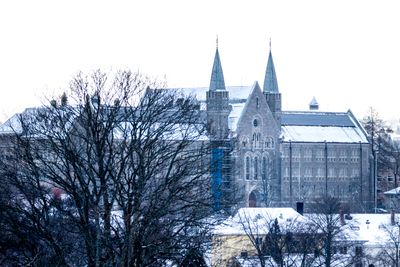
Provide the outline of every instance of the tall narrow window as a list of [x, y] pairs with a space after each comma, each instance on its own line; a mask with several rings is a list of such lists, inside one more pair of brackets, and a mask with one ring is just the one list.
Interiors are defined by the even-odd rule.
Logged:
[[265, 180], [266, 180], [267, 174], [267, 161], [266, 157], [263, 157], [262, 164], [262, 179]]
[[333, 168], [328, 168], [328, 177], [330, 178], [334, 178], [335, 176], [335, 169]]
[[259, 175], [258, 170], [258, 157], [255, 157], [254, 162], [254, 180], [257, 180]]
[[311, 161], [312, 159], [312, 149], [308, 149], [310, 148], [306, 149], [305, 148], [304, 155], [304, 160], [307, 161]]
[[319, 161], [324, 161], [324, 150], [322, 149], [317, 149], [316, 152], [316, 160]]
[[358, 162], [359, 158], [360, 158], [360, 154], [359, 149], [352, 149], [351, 154], [351, 161], [354, 162]]
[[245, 165], [245, 174], [246, 180], [249, 180], [250, 178], [250, 159], [247, 155]]

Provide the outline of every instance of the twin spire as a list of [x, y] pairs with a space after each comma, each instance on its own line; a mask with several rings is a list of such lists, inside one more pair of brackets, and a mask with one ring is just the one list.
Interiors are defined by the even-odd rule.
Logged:
[[[218, 49], [218, 38], [217, 40], [217, 44], [212, 71], [209, 90], [211, 91], [222, 90], [226, 90], [223, 73], [221, 62]], [[279, 93], [279, 91], [276, 74], [272, 56], [271, 49], [271, 42], [270, 44], [270, 48], [267, 66], [265, 74], [264, 84], [263, 91], [265, 93]]]

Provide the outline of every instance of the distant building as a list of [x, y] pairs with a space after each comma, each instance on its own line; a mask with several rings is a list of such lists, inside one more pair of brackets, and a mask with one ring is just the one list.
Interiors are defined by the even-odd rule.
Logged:
[[[261, 266], [259, 263], [259, 256], [263, 255], [266, 266], [279, 266], [273, 256], [267, 252], [266, 243], [266, 239], [274, 225], [279, 228], [279, 234], [283, 239], [288, 233], [294, 239], [298, 234], [305, 238], [309, 235], [315, 237], [315, 233], [309, 232], [307, 226], [310, 222], [306, 218], [291, 208], [241, 208], [234, 216], [229, 218], [216, 228], [213, 233], [211, 266]], [[312, 255], [314, 248], [309, 251]], [[286, 254], [286, 249], [282, 248]]]
[[[324, 232], [317, 232], [314, 227], [317, 221], [317, 229], [327, 222], [324, 214], [301, 214], [290, 208], [241, 208], [235, 215], [229, 218], [216, 228], [213, 234], [211, 266], [260, 266], [259, 255], [264, 258], [266, 266], [282, 266], [276, 263], [277, 258], [281, 257], [287, 266], [302, 266], [302, 260], [308, 262], [305, 266], [326, 266], [322, 253], [323, 249]], [[384, 214], [359, 213], [351, 214], [334, 214], [332, 218], [333, 224], [340, 229], [332, 239], [332, 266], [397, 266], [400, 261], [398, 254], [400, 239], [399, 231], [400, 226], [398, 218], [399, 214], [393, 212]], [[281, 248], [282, 255], [264, 248], [268, 247], [267, 236], [275, 234], [270, 231], [275, 228], [274, 224], [279, 226], [279, 235], [282, 239]], [[300, 240], [315, 240], [307, 246], [291, 247], [291, 252], [286, 249], [290, 242], [296, 241], [296, 237]], [[290, 232], [291, 239], [285, 239]]]
[[346, 112], [319, 112], [319, 105], [314, 97], [311, 102], [309, 111], [282, 111], [282, 98], [279, 88], [271, 51], [268, 58], [263, 87], [257, 82], [250, 86], [225, 86], [225, 82], [219, 52], [217, 47], [213, 64], [210, 84], [209, 88], [182, 88], [182, 93], [195, 95], [206, 108], [210, 139], [214, 146], [213, 161], [222, 161], [212, 170], [214, 189], [222, 192], [216, 192], [218, 202], [222, 196], [230, 192], [240, 197], [240, 206], [247, 206], [251, 207], [284, 205], [294, 207], [297, 202], [303, 202], [307, 210], [307, 203], [327, 195], [334, 196], [360, 210], [374, 202], [373, 181], [370, 175], [370, 148], [366, 132], [350, 110]]
[[[200, 103], [201, 113], [207, 118], [208, 136], [212, 146], [212, 157], [211, 176], [216, 209], [231, 206], [233, 201], [240, 207], [282, 206], [295, 207], [297, 202], [303, 203], [306, 211], [310, 202], [327, 195], [339, 198], [343, 203], [347, 203], [357, 210], [365, 210], [366, 207], [371, 208], [374, 201], [374, 184], [370, 171], [370, 146], [367, 138], [367, 134], [350, 110], [346, 112], [322, 112], [315, 98], [310, 102], [309, 111], [282, 111], [282, 99], [271, 51], [269, 53], [264, 82], [262, 88], [257, 81], [249, 86], [226, 86], [219, 52], [217, 47], [214, 59], [209, 87], [197, 88], [179, 88], [183, 94], [195, 96]], [[3, 138], [7, 133], [0, 131]], [[4, 125], [12, 123], [8, 121]], [[30, 112], [28, 108], [25, 112]]]

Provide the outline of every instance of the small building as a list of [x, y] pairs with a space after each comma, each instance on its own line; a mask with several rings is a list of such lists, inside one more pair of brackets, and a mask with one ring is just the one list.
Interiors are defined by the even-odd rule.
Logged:
[[396, 187], [398, 188], [394, 188], [383, 193], [384, 197], [384, 201], [383, 203], [385, 208], [391, 210], [400, 211], [400, 187]]
[[[235, 215], [229, 218], [216, 228], [213, 233], [212, 248], [212, 266], [242, 266], [259, 261], [260, 251], [257, 250], [269, 250], [265, 247], [267, 240], [267, 236], [272, 234], [273, 229], [279, 228], [279, 233], [280, 237], [288, 233], [296, 235], [305, 233], [308, 220], [303, 216], [291, 208], [241, 208]], [[266, 266], [276, 266], [276, 259], [267, 253], [263, 258], [268, 265]]]

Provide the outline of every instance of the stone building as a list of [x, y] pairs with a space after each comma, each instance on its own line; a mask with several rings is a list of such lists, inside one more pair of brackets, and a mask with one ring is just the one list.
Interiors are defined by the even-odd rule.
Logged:
[[216, 209], [221, 209], [224, 205], [231, 206], [233, 201], [241, 206], [257, 207], [262, 206], [286, 206], [295, 207], [298, 202], [307, 209], [308, 203], [327, 195], [334, 196], [360, 210], [371, 207], [374, 200], [373, 188], [374, 184], [370, 172], [370, 146], [367, 138], [367, 134], [350, 110], [346, 112], [321, 112], [317, 101], [313, 97], [308, 111], [282, 111], [282, 100], [271, 51], [269, 53], [263, 86], [256, 82], [249, 86], [226, 86], [219, 52], [217, 47], [214, 59], [209, 87], [195, 88], [178, 88], [182, 94], [195, 96], [200, 103], [201, 114], [206, 115], [209, 132], [208, 137], [212, 146], [212, 156], [211, 176]]
[[278, 86], [278, 82], [271, 51], [269, 53], [263, 88], [256, 82], [250, 86], [226, 86], [219, 52], [217, 47], [215, 55], [209, 87], [179, 89], [185, 94], [195, 95], [206, 109], [210, 140], [213, 146], [213, 159], [216, 163], [212, 169], [212, 177], [217, 202], [221, 201], [228, 192], [239, 198], [240, 206], [295, 206], [297, 202], [306, 204], [327, 195], [334, 196], [358, 209], [364, 209], [373, 202], [373, 184], [369, 169], [370, 163], [369, 145], [366, 132], [350, 110], [346, 112], [321, 112], [317, 101], [313, 97], [308, 111], [282, 111], [282, 97]]

